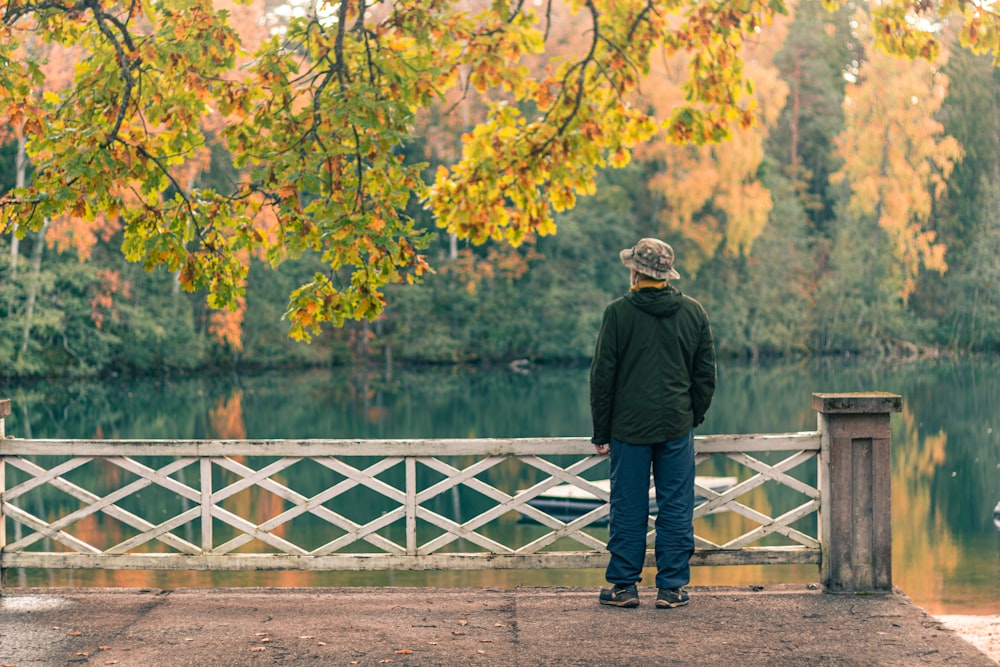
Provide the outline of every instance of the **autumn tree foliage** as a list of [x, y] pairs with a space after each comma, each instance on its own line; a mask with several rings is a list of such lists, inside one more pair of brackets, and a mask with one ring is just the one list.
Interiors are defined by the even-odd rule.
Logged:
[[[778, 17], [770, 29], [748, 42], [741, 51], [747, 77], [754, 84], [749, 97], [758, 113], [754, 126], [735, 129], [727, 141], [696, 145], [673, 142], [661, 134], [636, 151], [638, 156], [654, 166], [649, 188], [665, 202], [658, 222], [662, 235], [686, 239], [685, 268], [695, 272], [700, 264], [720, 251], [730, 257], [748, 254], [767, 223], [773, 204], [769, 191], [757, 177], [764, 155], [764, 143], [785, 104], [788, 88], [779, 76], [770, 56], [780, 48], [787, 31], [788, 17]], [[684, 71], [689, 55], [661, 53], [653, 59], [650, 73], [642, 84], [641, 99], [661, 116], [684, 102]]]
[[[327, 268], [292, 293], [288, 313], [293, 336], [307, 337], [323, 322], [374, 316], [383, 308], [383, 285], [418, 277], [429, 269], [420, 251], [423, 236], [403, 210], [414, 195], [422, 200], [443, 228], [477, 242], [492, 238], [518, 243], [528, 234], [554, 232], [551, 212], [573, 206], [577, 195], [593, 192], [594, 171], [608, 163], [623, 164], [631, 147], [656, 132], [658, 121], [630, 104], [629, 95], [646, 72], [652, 46], [693, 51], [688, 101], [662, 120], [671, 136], [688, 142], [725, 138], [733, 126], [750, 125], [753, 116], [743, 92], [739, 50], [743, 36], [766, 24], [782, 4], [759, 1], [697, 5], [589, 0], [568, 5], [587, 19], [587, 50], [533, 75], [524, 61], [544, 53], [548, 7], [498, 1], [468, 12], [451, 0], [322, 4], [317, 12], [290, 21], [284, 33], [261, 43], [242, 72], [236, 66], [245, 50], [229, 15], [206, 0], [68, 4], [16, 0], [5, 5], [0, 43], [0, 98], [12, 124], [24, 126], [35, 174], [34, 181], [4, 197], [1, 219], [6, 230], [20, 235], [66, 213], [83, 220], [118, 219], [126, 234], [122, 249], [128, 259], [177, 271], [184, 289], [208, 291], [211, 306], [237, 305], [248, 268], [240, 251], [263, 252], [272, 265], [308, 252], [321, 256]], [[461, 159], [425, 183], [421, 164], [407, 163], [402, 154], [418, 115], [461, 82], [474, 91], [502, 91], [481, 122], [466, 135]], [[212, 112], [226, 119], [219, 133], [241, 174], [229, 189], [189, 188], [177, 172], [216, 137], [202, 122]], [[42, 80], [41, 61], [23, 48], [29, 39], [81, 48], [85, 54], [68, 90], [34, 96]]]
[[[944, 245], [937, 240], [937, 233], [929, 224], [934, 202], [944, 193], [947, 179], [954, 165], [962, 156], [962, 148], [954, 138], [944, 135], [943, 126], [935, 117], [946, 95], [948, 79], [940, 70], [940, 62], [916, 60], [901, 64], [897, 59], [871, 49], [860, 66], [855, 83], [848, 85], [844, 105], [846, 126], [838, 140], [838, 150], [844, 166], [830, 177], [835, 182], [846, 182], [850, 184], [849, 210], [860, 218], [873, 220], [884, 233], [895, 268], [892, 278], [896, 290], [905, 302], [913, 292], [921, 268], [943, 272], [947, 269]], [[868, 23], [858, 19], [857, 23], [862, 30]]]
[[[995, 65], [1000, 66], [1000, 8], [991, 0], [881, 0], [870, 4], [870, 25], [875, 47], [885, 53], [900, 55], [913, 59], [935, 59], [942, 54], [947, 37], [942, 28], [946, 23], [956, 23], [961, 26], [957, 35], [960, 45], [975, 53], [992, 55]], [[822, 0], [830, 8], [846, 4], [836, 0]]]
[[[631, 150], [659, 133], [672, 143], [698, 145], [742, 135], [759, 117], [743, 48], [768, 30], [786, 5], [780, 0], [546, 0], [542, 2], [437, 0], [319, 2], [273, 36], [238, 32], [264, 3], [241, 6], [197, 0], [51, 2], [47, 0], [11, 0], [4, 5], [0, 27], [0, 102], [10, 126], [22, 128], [34, 178], [0, 199], [0, 227], [18, 237], [71, 215], [99, 235], [106, 225], [119, 225], [125, 235], [121, 250], [129, 260], [175, 272], [183, 289], [206, 291], [211, 307], [239, 309], [251, 255], [275, 265], [310, 254], [321, 259], [323, 267], [291, 293], [287, 314], [293, 337], [308, 338], [323, 323], [378, 316], [384, 305], [386, 284], [416, 280], [430, 268], [423, 254], [426, 236], [406, 211], [416, 202], [431, 212], [440, 228], [476, 243], [494, 239], [513, 244], [555, 231], [553, 213], [573, 207], [578, 196], [594, 193], [597, 169], [627, 164]], [[937, 2], [883, 2], [873, 15], [873, 31], [881, 47], [911, 56], [934, 57], [937, 35], [923, 26], [955, 12], [965, 15], [963, 38], [970, 47], [997, 54], [997, 14], [985, 3], [944, 0]], [[465, 94], [481, 97], [455, 158], [427, 176], [426, 165], [407, 158], [414, 134], [429, 110]], [[636, 104], [638, 87], [650, 75], [652, 57], [682, 58], [677, 100], [654, 111]], [[40, 94], [46, 50], [39, 45], [78, 49], [82, 55], [70, 86]], [[224, 145], [235, 167], [232, 182], [208, 185], [198, 178], [210, 146]], [[575, 17], [583, 37], [550, 50], [555, 18], [563, 11]], [[735, 212], [748, 202], [765, 202], [762, 193], [744, 192], [742, 186], [717, 202]], [[756, 209], [732, 237], [737, 248], [751, 241], [765, 209]]]

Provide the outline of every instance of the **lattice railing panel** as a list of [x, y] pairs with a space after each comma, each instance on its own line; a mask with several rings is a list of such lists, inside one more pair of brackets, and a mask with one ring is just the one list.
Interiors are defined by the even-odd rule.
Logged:
[[[724, 457], [753, 472], [749, 476], [722, 492], [696, 485], [696, 493], [706, 500], [695, 509], [695, 519], [704, 518], [721, 511], [727, 511], [749, 520], [755, 526], [721, 542], [716, 542], [696, 534], [696, 544], [697, 548], [732, 550], [751, 546], [770, 535], [781, 535], [787, 538], [787, 544], [796, 544], [812, 549], [820, 548], [819, 539], [795, 528], [794, 524], [811, 515], [816, 515], [820, 508], [820, 493], [818, 488], [790, 475], [789, 471], [811, 462], [815, 463], [819, 451], [800, 451], [773, 464], [768, 463], [744, 453], [727, 453]], [[772, 516], [741, 500], [752, 495], [754, 491], [764, 490], [765, 485], [778, 486], [797, 495], [802, 501], [776, 516]], [[702, 454], [695, 458], [699, 462], [709, 459], [708, 455]]]
[[[170, 569], [455, 569], [527, 567], [596, 567], [606, 562], [608, 501], [606, 457], [596, 457], [586, 439], [366, 441], [0, 441], [0, 567], [62, 567]], [[723, 564], [758, 562], [819, 562], [819, 539], [799, 525], [820, 509], [820, 492], [799, 471], [818, 457], [818, 433], [766, 436], [710, 436], [696, 439], [698, 464], [737, 466], [740, 471], [728, 489], [699, 484], [695, 491], [705, 501], [696, 508], [696, 527], [705, 522], [708, 533], [695, 536], [701, 562]], [[753, 498], [773, 486], [803, 497], [803, 501], [773, 516]], [[549, 510], [543, 502], [568, 491], [568, 496], [584, 502], [570, 517]], [[737, 517], [740, 532], [720, 538], [714, 523], [721, 516]], [[757, 546], [779, 535], [786, 544]]]

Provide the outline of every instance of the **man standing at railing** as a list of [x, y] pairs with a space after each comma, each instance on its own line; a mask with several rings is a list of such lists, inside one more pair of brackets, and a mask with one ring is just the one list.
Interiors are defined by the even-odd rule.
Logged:
[[702, 422], [711, 403], [716, 383], [715, 350], [707, 313], [699, 302], [683, 294], [669, 282], [680, 277], [674, 267], [674, 249], [659, 239], [643, 238], [633, 247], [620, 252], [621, 262], [630, 269], [631, 290], [605, 309], [590, 373], [591, 406], [594, 430], [592, 441], [598, 454], [610, 454], [610, 533], [607, 547], [611, 555], [605, 578], [614, 586], [600, 591], [599, 603], [621, 607], [639, 606], [636, 583], [640, 581], [645, 556], [649, 503], [649, 477], [652, 469], [658, 509], [655, 540], [657, 608], [671, 608], [687, 604], [690, 598], [683, 587], [690, 582], [689, 559], [694, 549], [693, 513], [695, 471], [693, 429]]

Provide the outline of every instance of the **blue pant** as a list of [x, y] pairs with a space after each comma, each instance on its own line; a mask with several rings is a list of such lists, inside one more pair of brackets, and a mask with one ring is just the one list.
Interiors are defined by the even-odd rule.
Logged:
[[690, 582], [689, 559], [694, 550], [693, 510], [695, 469], [693, 435], [692, 431], [681, 438], [653, 445], [630, 445], [612, 438], [610, 452], [610, 532], [608, 546], [611, 557], [606, 572], [607, 581], [614, 584], [631, 584], [640, 581], [646, 550], [646, 539], [649, 511], [649, 481], [651, 468], [656, 490], [657, 516], [655, 524], [656, 587], [661, 588], [678, 588]]

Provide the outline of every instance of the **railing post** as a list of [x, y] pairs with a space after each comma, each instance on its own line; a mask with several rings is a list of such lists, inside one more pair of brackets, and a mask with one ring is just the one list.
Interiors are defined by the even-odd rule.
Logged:
[[820, 523], [821, 559], [821, 582], [828, 592], [888, 591], [892, 589], [891, 466], [890, 414], [902, 410], [902, 396], [888, 393], [813, 393], [812, 407], [819, 413], [819, 429], [821, 433], [821, 451], [820, 488], [822, 502]]
[[201, 547], [203, 555], [211, 554], [214, 549], [213, 520], [213, 507], [212, 496], [213, 492], [212, 481], [212, 463], [210, 458], [204, 456], [200, 458], [201, 522]]
[[[6, 494], [6, 477], [5, 460], [0, 456], [0, 595], [2, 595], [6, 587], [6, 569], [3, 562], [3, 557], [6, 544], [6, 521], [4, 509], [4, 502]], [[6, 439], [5, 426], [5, 417], [11, 413], [11, 403], [10, 399], [0, 399], [0, 440]]]
[[416, 488], [417, 484], [416, 475], [416, 459], [410, 455], [404, 458], [405, 478], [405, 524], [406, 554], [412, 556], [417, 555], [416, 516]]

